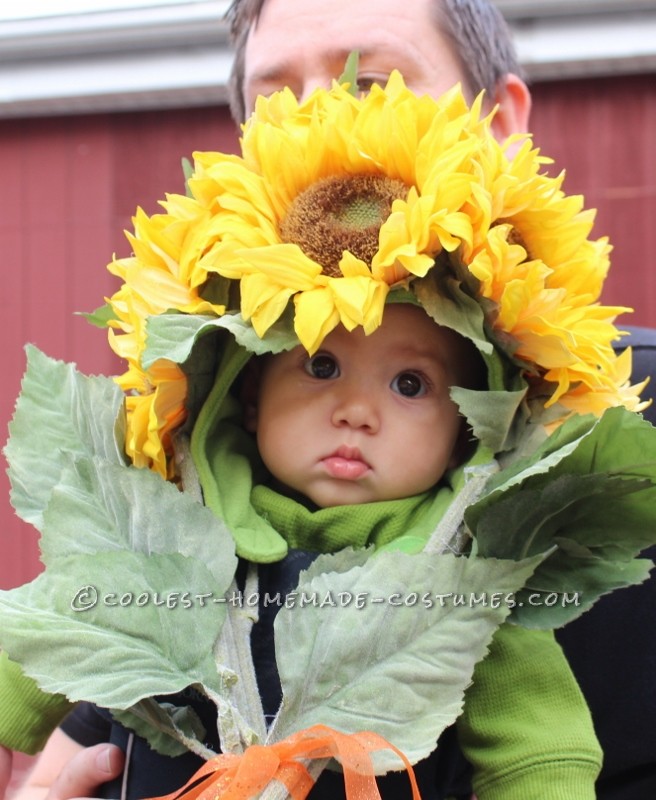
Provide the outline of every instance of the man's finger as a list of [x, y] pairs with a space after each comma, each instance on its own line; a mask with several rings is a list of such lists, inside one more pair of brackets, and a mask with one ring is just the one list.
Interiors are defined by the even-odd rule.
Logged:
[[97, 788], [102, 784], [120, 775], [124, 762], [124, 754], [116, 745], [101, 744], [92, 747], [86, 748], [73, 757], [63, 768], [59, 775], [50, 788], [46, 800], [71, 800], [71, 798], [95, 796]]
[[11, 779], [12, 767], [12, 752], [3, 746], [0, 746], [0, 798], [4, 798]]

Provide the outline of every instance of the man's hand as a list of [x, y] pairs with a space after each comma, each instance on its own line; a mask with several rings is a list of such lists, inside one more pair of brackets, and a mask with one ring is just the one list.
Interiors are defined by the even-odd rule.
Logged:
[[0, 798], [4, 798], [11, 779], [12, 767], [12, 751], [0, 745]]
[[94, 797], [99, 786], [117, 777], [122, 772], [124, 761], [124, 754], [118, 746], [107, 744], [102, 744], [84, 749], [72, 758], [63, 768], [52, 784], [46, 796], [47, 800], [70, 800], [74, 798]]
[[120, 775], [124, 764], [124, 754], [117, 746], [105, 743], [85, 748], [76, 743], [58, 728], [52, 735], [22, 787], [16, 793], [13, 800], [70, 800], [74, 798], [93, 797], [97, 794], [98, 787]]

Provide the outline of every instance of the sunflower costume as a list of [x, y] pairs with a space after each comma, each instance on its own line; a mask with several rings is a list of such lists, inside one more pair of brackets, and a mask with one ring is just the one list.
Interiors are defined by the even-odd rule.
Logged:
[[[640, 386], [630, 386], [631, 354], [614, 355], [616, 309], [597, 302], [608, 266], [609, 243], [588, 239], [594, 217], [540, 170], [546, 160], [525, 140], [512, 160], [492, 137], [477, 100], [470, 109], [457, 88], [437, 101], [413, 95], [395, 73], [387, 85], [359, 99], [339, 84], [299, 104], [288, 90], [261, 101], [243, 131], [242, 156], [198, 153], [187, 196], [170, 195], [160, 215], [136, 214], [132, 256], [109, 265], [123, 283], [102, 314], [112, 347], [129, 365], [118, 381], [87, 377], [32, 350], [7, 449], [15, 509], [40, 529], [45, 572], [31, 584], [0, 595], [0, 644], [36, 684], [17, 674], [20, 695], [62, 710], [69, 701], [89, 701], [138, 737], [130, 739], [141, 752], [208, 760], [198, 785], [182, 789], [183, 798], [273, 796], [272, 777], [294, 797], [305, 797], [330, 758], [341, 762], [349, 796], [375, 796], [371, 775], [387, 773], [387, 797], [410, 796], [395, 771], [412, 762], [424, 798], [445, 796], [434, 776], [453, 767], [448, 741], [455, 721], [479, 798], [592, 798], [600, 759], [586, 708], [550, 631], [580, 614], [603, 593], [645, 579], [652, 564], [634, 557], [654, 540], [656, 433], [640, 416]], [[451, 393], [479, 443], [474, 457], [428, 496], [358, 507], [310, 510], [268, 488], [253, 443], [239, 424], [238, 378], [251, 357], [302, 346], [312, 355], [336, 326], [374, 333], [391, 301], [419, 303], [432, 319], [471, 341], [486, 368], [485, 389], [454, 387]], [[160, 765], [146, 771], [167, 785], [141, 784], [134, 796], [177, 789]], [[336, 796], [331, 769], [323, 771], [313, 792]]]

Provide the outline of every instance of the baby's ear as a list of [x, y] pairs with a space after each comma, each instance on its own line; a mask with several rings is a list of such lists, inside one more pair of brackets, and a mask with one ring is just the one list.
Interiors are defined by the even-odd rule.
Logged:
[[257, 431], [259, 386], [261, 371], [261, 360], [257, 357], [252, 357], [242, 371], [239, 397], [242, 408], [242, 422], [244, 429], [250, 433], [254, 433]]

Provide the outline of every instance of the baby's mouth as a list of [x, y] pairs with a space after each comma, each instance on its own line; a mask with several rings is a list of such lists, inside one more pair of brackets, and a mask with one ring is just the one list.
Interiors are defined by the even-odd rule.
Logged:
[[332, 477], [343, 480], [357, 480], [362, 477], [371, 470], [371, 466], [366, 462], [357, 448], [342, 446], [333, 453], [321, 460], [321, 462]]

